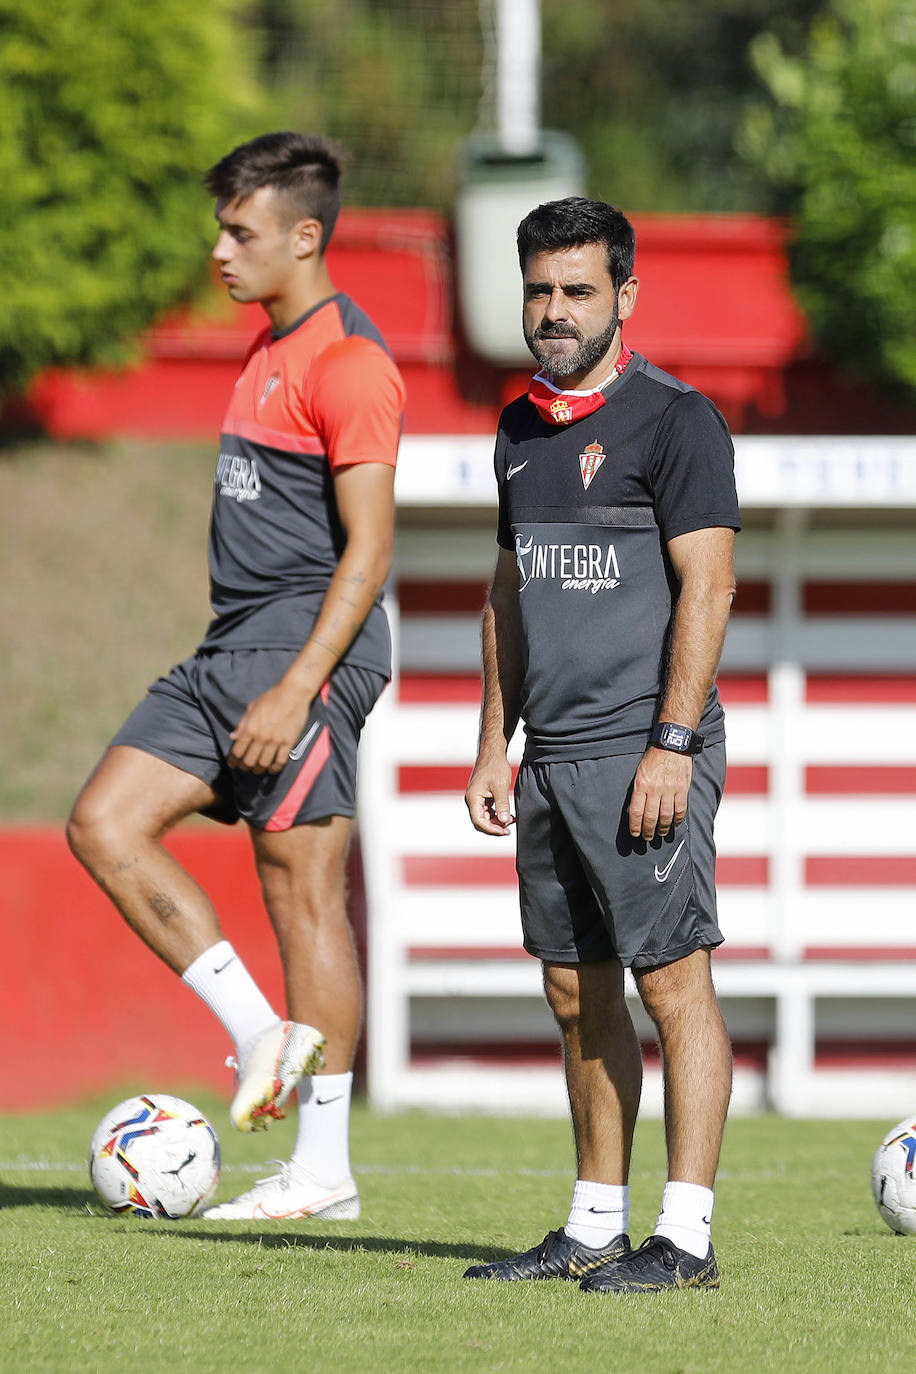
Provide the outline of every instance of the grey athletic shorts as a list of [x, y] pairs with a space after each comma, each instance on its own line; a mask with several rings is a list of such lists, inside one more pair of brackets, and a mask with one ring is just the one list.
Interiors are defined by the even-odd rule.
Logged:
[[233, 745], [230, 736], [249, 703], [279, 681], [297, 651], [265, 648], [199, 653], [174, 667], [168, 675], [157, 680], [110, 743], [138, 748], [197, 776], [219, 794], [219, 802], [204, 813], [229, 824], [243, 818], [258, 830], [279, 831], [330, 815], [351, 816], [355, 813], [357, 744], [366, 717], [386, 684], [381, 673], [341, 663], [313, 704], [300, 741], [292, 748], [290, 759], [281, 773], [259, 775], [229, 767], [226, 761]]
[[725, 780], [725, 744], [709, 745], [694, 761], [687, 820], [661, 840], [633, 840], [629, 833], [627, 815], [633, 780], [641, 755], [631, 754], [574, 762], [522, 763], [516, 781], [517, 856], [524, 948], [547, 962], [575, 963], [617, 959], [625, 966], [643, 968], [671, 963], [700, 948], [717, 946], [724, 940], [717, 924], [713, 824]]

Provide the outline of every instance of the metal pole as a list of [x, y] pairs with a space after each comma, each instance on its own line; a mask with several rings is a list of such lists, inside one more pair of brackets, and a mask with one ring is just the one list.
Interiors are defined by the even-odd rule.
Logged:
[[506, 153], [516, 156], [527, 156], [538, 151], [540, 130], [540, 93], [541, 25], [539, 0], [497, 0], [497, 119], [500, 144]]

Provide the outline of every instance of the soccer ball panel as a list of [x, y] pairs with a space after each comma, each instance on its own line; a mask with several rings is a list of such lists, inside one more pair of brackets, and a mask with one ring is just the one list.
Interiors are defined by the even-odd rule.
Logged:
[[875, 1154], [871, 1171], [872, 1190], [880, 1215], [891, 1229], [901, 1234], [916, 1234], [916, 1115], [904, 1119], [888, 1132]]
[[90, 1180], [100, 1200], [112, 1210], [149, 1218], [181, 1219], [201, 1209], [214, 1192], [219, 1181], [220, 1151], [217, 1135], [203, 1114], [190, 1103], [169, 1095], [148, 1093], [122, 1102], [106, 1114], [93, 1134], [89, 1154]]

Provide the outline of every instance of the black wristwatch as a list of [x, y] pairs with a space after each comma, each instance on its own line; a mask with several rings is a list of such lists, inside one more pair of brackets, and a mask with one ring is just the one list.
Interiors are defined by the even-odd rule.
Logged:
[[696, 732], [685, 726], [664, 720], [655, 724], [649, 739], [650, 744], [672, 752], [688, 755], [695, 755], [700, 753], [704, 745], [704, 738]]

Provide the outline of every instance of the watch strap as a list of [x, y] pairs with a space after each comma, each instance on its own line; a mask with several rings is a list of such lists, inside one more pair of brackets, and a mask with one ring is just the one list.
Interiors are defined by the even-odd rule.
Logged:
[[702, 751], [704, 741], [703, 737], [695, 731], [683, 725], [668, 721], [658, 721], [654, 726], [649, 739], [650, 744], [672, 752], [688, 755], [695, 755]]

